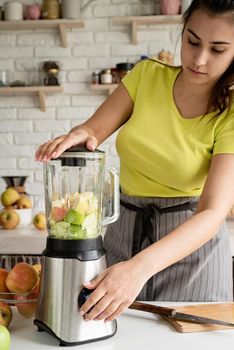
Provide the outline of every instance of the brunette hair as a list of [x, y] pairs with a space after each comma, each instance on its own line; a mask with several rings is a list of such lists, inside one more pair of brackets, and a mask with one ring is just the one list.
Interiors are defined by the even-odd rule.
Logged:
[[[215, 85], [211, 94], [208, 104], [207, 109], [207, 114], [212, 108], [218, 111], [216, 115], [220, 115], [227, 107], [230, 107], [233, 101], [233, 92], [230, 87], [234, 87], [234, 59], [229, 67], [220, 78]], [[200, 9], [207, 12], [209, 15], [217, 16], [228, 13], [232, 16], [233, 24], [234, 22], [234, 0], [193, 0], [191, 4], [183, 16], [183, 28], [182, 32], [183, 34], [186, 25], [193, 12]]]

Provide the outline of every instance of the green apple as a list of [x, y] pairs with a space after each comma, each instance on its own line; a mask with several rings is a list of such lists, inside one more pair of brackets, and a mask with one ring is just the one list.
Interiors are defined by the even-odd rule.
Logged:
[[77, 225], [81, 225], [83, 223], [84, 219], [84, 213], [82, 212], [77, 212], [76, 210], [72, 209], [70, 209], [64, 219], [64, 221]]
[[59, 239], [66, 239], [69, 234], [70, 228], [70, 224], [67, 222], [58, 222], [51, 226], [51, 235], [56, 238]]
[[5, 326], [1, 325], [0, 326], [0, 349], [3, 350], [10, 350], [10, 345], [11, 341], [10, 334], [8, 330]]
[[85, 229], [84, 231], [80, 225], [71, 224], [70, 227], [70, 232], [72, 236], [71, 238], [74, 239], [84, 239], [86, 238], [86, 234]]

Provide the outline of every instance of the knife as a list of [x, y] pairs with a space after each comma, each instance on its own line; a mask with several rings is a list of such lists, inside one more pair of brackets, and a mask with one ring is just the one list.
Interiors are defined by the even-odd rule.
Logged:
[[134, 301], [129, 307], [129, 309], [133, 309], [141, 311], [149, 312], [155, 314], [168, 317], [169, 318], [176, 320], [202, 324], [214, 324], [232, 327], [234, 327], [234, 323], [204, 317], [195, 315], [178, 312], [174, 309], [173, 308], [163, 307], [151, 304], [141, 303], [143, 302]]

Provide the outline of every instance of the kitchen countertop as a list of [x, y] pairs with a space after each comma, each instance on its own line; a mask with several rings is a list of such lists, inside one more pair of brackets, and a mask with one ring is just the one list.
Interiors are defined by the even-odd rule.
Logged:
[[33, 227], [33, 225], [17, 228], [13, 230], [6, 230], [0, 229], [0, 255], [9, 254], [19, 254], [40, 255], [45, 248], [46, 244], [47, 233], [46, 230], [40, 231]]
[[[234, 329], [226, 330], [221, 330], [191, 333], [179, 333], [163, 319], [159, 316], [134, 310], [128, 310], [117, 319], [118, 327], [116, 335], [108, 339], [104, 340], [71, 347], [71, 349], [88, 350], [141, 350], [149, 348], [160, 350], [168, 349], [191, 350], [204, 349], [208, 346], [211, 350], [230, 349], [233, 347], [234, 333]], [[11, 339], [11, 350], [48, 350], [58, 348], [59, 344], [57, 340], [45, 332], [37, 332], [36, 326], [32, 323], [34, 319], [25, 319], [14, 311], [14, 317], [10, 327]], [[188, 305], [188, 303], [175, 303], [157, 302], [157, 305], [165, 306], [178, 305]]]
[[[6, 230], [0, 229], [0, 255], [9, 254], [34, 254], [39, 255], [44, 249], [46, 245], [46, 240], [47, 234], [46, 230], [42, 231], [38, 230], [31, 225], [30, 226], [22, 227], [17, 229], [11, 230]], [[227, 223], [230, 235], [230, 243], [232, 256], [234, 257], [234, 220], [232, 219], [227, 221]]]

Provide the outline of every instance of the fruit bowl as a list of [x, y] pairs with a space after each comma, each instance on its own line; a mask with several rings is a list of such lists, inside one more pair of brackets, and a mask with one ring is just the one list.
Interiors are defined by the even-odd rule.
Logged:
[[35, 314], [37, 304], [38, 296], [38, 288], [36, 288], [32, 291], [23, 293], [4, 292], [0, 292], [0, 302], [7, 303], [10, 307], [15, 306], [17, 309], [19, 314], [27, 318], [33, 317]]
[[24, 209], [13, 209], [16, 211], [20, 218], [20, 221], [18, 227], [21, 227], [29, 225], [32, 223], [32, 208], [28, 208]]

